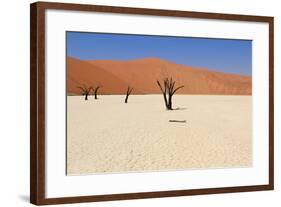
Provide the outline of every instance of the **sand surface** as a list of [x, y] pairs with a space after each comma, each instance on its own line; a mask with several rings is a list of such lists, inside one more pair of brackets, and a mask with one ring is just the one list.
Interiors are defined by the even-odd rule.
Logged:
[[[97, 101], [90, 97], [89, 101], [84, 101], [82, 96], [67, 96], [67, 174], [72, 175], [111, 172], [146, 171], [162, 171], [173, 170], [242, 167], [249, 167], [252, 163], [252, 157], [251, 96], [174, 95], [174, 108], [180, 109], [167, 112], [164, 107], [164, 103], [161, 95], [130, 95], [128, 104], [124, 104], [124, 95], [101, 95]], [[186, 120], [186, 123], [173, 123], [168, 120]]]

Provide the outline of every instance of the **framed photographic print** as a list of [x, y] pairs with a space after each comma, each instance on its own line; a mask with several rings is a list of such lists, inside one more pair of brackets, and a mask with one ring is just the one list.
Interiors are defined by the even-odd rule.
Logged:
[[31, 125], [30, 160], [31, 158], [30, 188], [31, 202], [38, 205], [179, 196], [269, 190], [274, 189], [273, 90], [273, 17], [255, 16], [134, 8], [39, 2], [31, 4], [31, 101], [30, 111]]

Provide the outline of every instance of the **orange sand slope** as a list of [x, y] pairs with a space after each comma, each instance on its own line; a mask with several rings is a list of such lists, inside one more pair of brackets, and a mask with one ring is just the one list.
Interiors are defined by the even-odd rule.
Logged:
[[209, 71], [208, 69], [189, 67], [177, 64], [157, 58], [149, 58], [126, 61], [104, 60], [98, 60], [86, 61], [68, 57], [67, 60], [67, 94], [79, 94], [82, 92], [76, 87], [85, 85], [90, 86], [102, 85], [102, 89], [100, 90], [100, 94], [124, 94], [128, 86], [129, 85], [134, 88], [133, 94], [159, 94], [160, 92], [155, 80], [162, 80], [167, 77], [172, 77], [177, 81], [176, 84], [186, 86], [177, 92], [180, 94], [210, 94], [233, 95], [251, 95], [252, 87], [252, 81], [250, 76], [245, 76], [233, 74], [227, 74], [220, 72]]

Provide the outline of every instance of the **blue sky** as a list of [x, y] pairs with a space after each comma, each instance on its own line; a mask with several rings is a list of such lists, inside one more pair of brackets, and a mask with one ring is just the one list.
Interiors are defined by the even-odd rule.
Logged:
[[239, 40], [217, 39], [199, 38], [181, 37], [159, 36], [117, 34], [95, 33], [73, 32], [67, 32], [67, 56], [75, 57], [84, 60], [129, 60], [143, 58], [154, 57], [163, 59], [188, 66], [209, 68], [208, 69], [221, 72], [247, 75], [251, 75], [252, 67], [252, 40]]

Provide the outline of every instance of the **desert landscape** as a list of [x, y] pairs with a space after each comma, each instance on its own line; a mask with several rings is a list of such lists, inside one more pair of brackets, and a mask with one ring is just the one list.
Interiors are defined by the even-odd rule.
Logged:
[[[197, 95], [178, 95], [174, 97], [175, 106], [178, 110], [165, 111], [161, 95], [131, 95], [129, 105], [123, 104], [123, 95], [103, 95], [96, 101], [84, 101], [82, 96], [68, 96], [68, 120], [67, 171], [69, 175], [100, 173], [137, 172], [141, 171], [197, 169], [243, 167], [251, 167], [252, 159], [251, 118], [251, 96]], [[169, 120], [186, 120], [186, 123], [169, 122]]]
[[250, 76], [234, 74], [228, 74], [220, 72], [211, 71], [206, 68], [189, 67], [158, 58], [145, 58], [126, 61], [106, 60], [81, 60], [77, 58], [69, 57], [66, 59], [67, 63], [67, 95], [81, 95], [81, 90], [76, 86], [91, 86], [104, 85], [104, 86], [100, 93], [105, 95], [116, 94], [124, 94], [128, 86], [129, 85], [134, 86], [134, 94], [161, 94], [155, 80], [161, 80], [172, 77], [178, 85], [185, 85], [185, 87], [178, 91], [177, 94], [182, 94], [233, 95], [251, 95], [252, 85]]
[[[136, 172], [219, 168], [250, 167], [252, 162], [251, 115], [251, 77], [241, 75], [216, 72], [203, 68], [196, 68], [184, 66], [157, 58], [149, 58], [126, 61], [100, 60], [82, 60], [68, 56], [67, 64], [67, 175], [73, 175], [105, 173]], [[178, 89], [172, 97], [173, 103], [169, 111], [163, 97], [164, 93], [161, 89], [167, 88], [167, 100], [168, 96], [169, 86], [174, 84], [173, 90]], [[95, 90], [98, 86], [98, 91], [95, 95]]]

